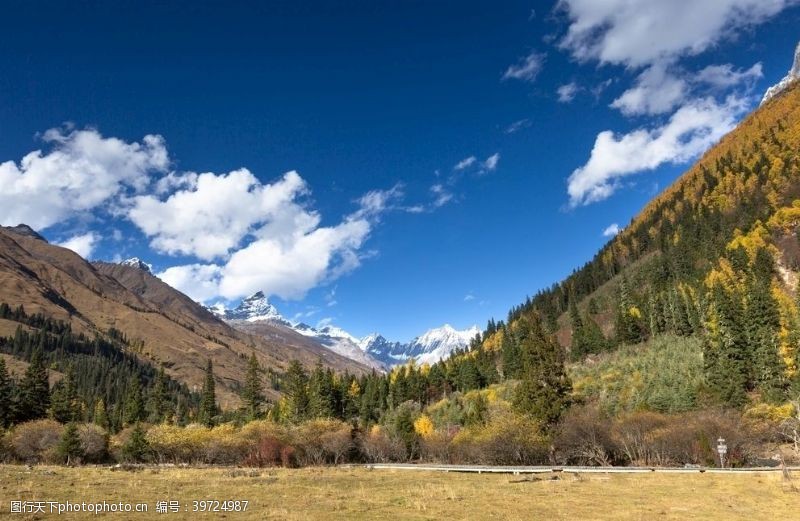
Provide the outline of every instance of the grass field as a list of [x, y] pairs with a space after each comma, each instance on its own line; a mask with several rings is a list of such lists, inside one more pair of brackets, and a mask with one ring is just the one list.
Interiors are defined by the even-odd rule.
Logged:
[[[471, 519], [610, 519], [618, 520], [683, 519], [789, 519], [800, 510], [800, 493], [778, 473], [733, 475], [709, 474], [609, 474], [560, 475], [558, 480], [523, 476], [329, 468], [291, 470], [209, 469], [141, 469], [136, 471], [83, 468], [0, 466], [0, 519], [147, 519], [158, 518], [174, 520], [223, 517], [234, 520], [277, 519], [412, 519], [416, 520]], [[11, 513], [11, 500], [92, 502], [105, 501], [145, 502], [150, 513], [39, 515]], [[249, 500], [245, 513], [204, 514], [192, 513], [192, 500]], [[181, 512], [156, 514], [156, 501], [180, 500]]]

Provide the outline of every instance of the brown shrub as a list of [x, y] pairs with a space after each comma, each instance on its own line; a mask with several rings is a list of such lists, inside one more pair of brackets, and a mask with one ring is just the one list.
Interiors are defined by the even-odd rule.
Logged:
[[258, 467], [282, 466], [287, 467], [291, 466], [292, 457], [294, 450], [291, 446], [285, 444], [282, 440], [270, 435], [266, 435], [259, 440], [250, 450], [243, 461], [245, 466]]
[[619, 448], [610, 434], [611, 428], [611, 421], [599, 411], [597, 407], [590, 406], [586, 407], [574, 407], [566, 414], [558, 428], [553, 440], [554, 457], [557, 463], [567, 465], [596, 466], [606, 466], [614, 464], [618, 459]]
[[15, 427], [12, 433], [11, 444], [15, 456], [19, 459], [28, 462], [49, 462], [58, 460], [56, 452], [57, 447], [63, 432], [63, 426], [54, 420], [44, 419], [24, 423]]
[[105, 430], [99, 426], [94, 424], [84, 424], [79, 426], [78, 430], [81, 443], [81, 447], [84, 454], [84, 461], [88, 463], [97, 463], [108, 459], [109, 437]]
[[407, 456], [406, 447], [402, 440], [397, 439], [389, 435], [382, 427], [375, 425], [367, 432], [362, 435], [360, 439], [360, 448], [366, 459], [371, 462], [378, 463], [384, 463], [394, 461], [405, 461]]
[[337, 420], [312, 420], [296, 427], [294, 433], [295, 445], [298, 449], [298, 461], [302, 466], [311, 465], [321, 465], [327, 463], [338, 463], [343, 456], [348, 453], [352, 446], [351, 427], [347, 424]]

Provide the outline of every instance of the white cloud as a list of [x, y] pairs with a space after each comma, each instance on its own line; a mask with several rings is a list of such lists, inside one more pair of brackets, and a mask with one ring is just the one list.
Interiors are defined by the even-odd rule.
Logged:
[[434, 200], [432, 204], [433, 208], [438, 208], [445, 205], [453, 199], [453, 194], [449, 191], [441, 184], [436, 184], [430, 187], [430, 191], [434, 196]]
[[797, 0], [672, 0], [668, 1], [660, 0], [560, 0], [558, 7], [568, 15], [570, 25], [560, 45], [571, 52], [575, 58], [586, 61], [593, 59], [606, 63], [638, 67], [679, 56], [699, 54], [724, 39], [734, 36], [737, 30], [758, 24], [775, 15]]
[[470, 292], [471, 293], [466, 294], [463, 299], [465, 303], [466, 302], [469, 302], [475, 300], [476, 297]]
[[597, 137], [589, 161], [571, 174], [567, 183], [571, 207], [587, 204], [605, 199], [615, 191], [621, 178], [646, 170], [652, 170], [666, 163], [683, 163], [691, 160], [717, 141], [735, 126], [737, 118], [745, 111], [748, 105], [747, 100], [736, 96], [729, 96], [722, 104], [710, 97], [689, 102], [674, 113], [666, 123], [653, 129], [639, 129], [619, 136], [610, 131], [603, 131]]
[[612, 102], [610, 106], [619, 110], [624, 114], [628, 116], [647, 114], [651, 115], [667, 113], [684, 102], [687, 95], [688, 85], [685, 80], [669, 70], [670, 63], [658, 62], [646, 68], [638, 77], [634, 87], [627, 90], [619, 97]]
[[481, 171], [484, 173], [495, 171], [497, 167], [499, 162], [500, 157], [500, 153], [495, 153], [490, 156], [482, 163], [481, 167]]
[[527, 119], [522, 119], [514, 122], [509, 125], [503, 132], [507, 134], [512, 134], [531, 126], [531, 120]]
[[59, 246], [69, 249], [73, 251], [85, 259], [89, 259], [100, 240], [100, 236], [92, 231], [81, 235], [74, 236], [61, 243], [55, 243]]
[[704, 83], [712, 87], [719, 89], [724, 89], [737, 86], [743, 84], [750, 86], [757, 80], [763, 77], [762, 67], [762, 63], [757, 63], [746, 70], [734, 70], [732, 64], [710, 65], [701, 70], [694, 75], [694, 81], [698, 83]]
[[617, 223], [613, 223], [606, 228], [605, 228], [602, 234], [605, 237], [611, 237], [615, 236], [619, 233], [620, 229], [619, 225]]
[[141, 192], [149, 185], [151, 173], [164, 173], [170, 164], [163, 138], [157, 135], [146, 135], [141, 142], [128, 143], [116, 138], [105, 138], [95, 130], [74, 130], [66, 129], [49, 129], [41, 137], [49, 151], [37, 150], [26, 154], [18, 164], [13, 161], [0, 162], [0, 224], [9, 225], [25, 223], [39, 230], [102, 206], [125, 191]]
[[169, 285], [187, 295], [196, 301], [203, 302], [213, 299], [219, 296], [219, 283], [221, 275], [221, 268], [216, 265], [191, 264], [191, 265], [176, 266], [168, 268], [164, 271], [157, 274], [157, 276]]
[[477, 158], [474, 156], [470, 156], [463, 159], [456, 164], [453, 169], [457, 171], [463, 170], [468, 168], [477, 162]]
[[580, 88], [576, 82], [570, 82], [570, 83], [559, 86], [557, 90], [558, 97], [558, 101], [562, 103], [568, 103], [572, 101], [576, 96], [579, 92]]
[[[370, 192], [358, 200], [359, 208], [335, 226], [319, 226], [319, 215], [306, 212], [306, 217], [298, 217], [298, 213], [288, 222], [268, 221], [251, 232], [255, 239], [248, 244], [234, 251], [223, 264], [196, 264], [172, 267], [159, 274], [164, 281], [198, 300], [205, 301], [219, 297], [232, 300], [263, 290], [267, 295], [275, 295], [287, 300], [303, 298], [310, 289], [333, 280], [358, 267], [363, 257], [360, 251], [381, 212], [388, 210], [391, 200], [400, 196], [399, 186], [390, 190]], [[287, 210], [290, 214], [298, 210], [290, 205]]]
[[520, 59], [516, 64], [509, 66], [502, 76], [502, 80], [514, 79], [531, 83], [535, 81], [543, 66], [545, 55], [534, 51], [525, 57]]
[[239, 245], [244, 238], [257, 230], [260, 237], [282, 237], [290, 240], [315, 228], [321, 219], [315, 212], [307, 210], [296, 200], [307, 193], [305, 181], [295, 172], [289, 172], [272, 184], [263, 184], [245, 168], [225, 174], [204, 173], [197, 176], [194, 183], [162, 200], [154, 195], [143, 195], [132, 198], [128, 217], [151, 239], [150, 246], [160, 253], [192, 255], [204, 260], [225, 256]]

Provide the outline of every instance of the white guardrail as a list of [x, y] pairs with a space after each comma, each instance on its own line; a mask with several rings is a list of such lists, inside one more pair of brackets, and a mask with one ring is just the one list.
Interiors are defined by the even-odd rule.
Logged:
[[463, 465], [411, 464], [388, 464], [345, 465], [344, 467], [356, 467], [380, 470], [409, 470], [442, 472], [514, 474], [571, 473], [651, 473], [655, 472], [666, 473], [731, 473], [735, 474], [781, 472], [785, 470], [790, 471], [800, 471], [800, 467], [784, 467], [780, 466], [772, 467], [730, 468], [704, 467], [600, 467], [566, 466], [497, 466]]

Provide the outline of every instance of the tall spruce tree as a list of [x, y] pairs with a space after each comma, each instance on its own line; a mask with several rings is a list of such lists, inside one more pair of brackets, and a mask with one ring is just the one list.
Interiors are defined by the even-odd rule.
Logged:
[[138, 376], [134, 376], [130, 381], [127, 389], [123, 409], [122, 421], [124, 425], [133, 425], [143, 420], [145, 415], [145, 410], [141, 384]]
[[553, 425], [557, 422], [570, 403], [571, 382], [566, 372], [563, 350], [553, 337], [546, 333], [537, 314], [530, 314], [521, 318], [519, 322], [520, 349], [522, 365], [521, 381], [515, 389], [512, 404], [518, 412], [534, 417], [546, 425]]
[[53, 419], [61, 423], [68, 423], [80, 420], [81, 413], [81, 409], [77, 392], [74, 368], [70, 365], [67, 369], [64, 378], [53, 386], [51, 394], [51, 412]]
[[245, 384], [242, 391], [242, 400], [245, 414], [249, 420], [257, 419], [261, 413], [261, 408], [264, 402], [263, 386], [261, 380], [261, 368], [254, 352], [248, 362], [248, 367], [245, 379]]
[[301, 421], [307, 418], [308, 414], [309, 397], [308, 392], [308, 376], [302, 364], [298, 360], [293, 360], [289, 365], [284, 379], [284, 383], [282, 387], [286, 399], [288, 420], [295, 422]]
[[48, 377], [48, 372], [44, 364], [42, 354], [40, 349], [36, 349], [33, 353], [30, 363], [19, 386], [18, 411], [19, 421], [26, 421], [45, 417], [50, 404], [50, 391]]
[[0, 429], [8, 427], [13, 422], [12, 411], [12, 382], [6, 368], [5, 358], [0, 357]]
[[168, 394], [166, 376], [162, 365], [157, 374], [154, 385], [151, 389], [147, 407], [148, 419], [151, 423], [161, 423], [167, 419], [170, 404]]
[[205, 377], [201, 395], [198, 413], [198, 422], [208, 427], [214, 426], [218, 410], [217, 407], [215, 391], [215, 383], [213, 371], [213, 364], [210, 358], [208, 359], [205, 373]]

